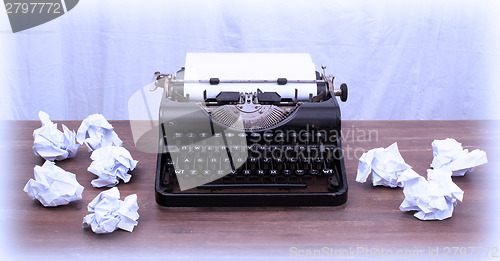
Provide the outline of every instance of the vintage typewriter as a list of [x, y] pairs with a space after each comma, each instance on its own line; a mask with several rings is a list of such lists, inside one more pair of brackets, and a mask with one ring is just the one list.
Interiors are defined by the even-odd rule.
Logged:
[[347, 201], [347, 183], [341, 143], [341, 114], [335, 95], [343, 101], [347, 100], [347, 85], [343, 83], [339, 89], [334, 89], [333, 77], [325, 75], [325, 66], [321, 73], [317, 72], [309, 54], [187, 54], [185, 66], [174, 74], [163, 74], [157, 71], [154, 76], [154, 87], [164, 87], [159, 114], [159, 145], [158, 149], [155, 186], [157, 203], [164, 206], [307, 206], [340, 205]]

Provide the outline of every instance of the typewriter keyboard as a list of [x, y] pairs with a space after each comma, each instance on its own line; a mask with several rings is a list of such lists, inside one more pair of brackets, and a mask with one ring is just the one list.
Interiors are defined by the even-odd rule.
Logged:
[[[247, 145], [236, 145], [231, 140], [233, 133], [226, 133], [225, 137], [217, 133], [212, 137], [216, 139], [206, 140], [210, 135], [203, 133], [174, 133], [168, 140], [170, 141], [166, 147], [167, 153], [164, 154], [163, 186], [176, 183], [176, 175], [181, 175], [195, 179], [201, 176], [210, 176], [214, 181], [186, 191], [188, 192], [211, 193], [219, 191], [226, 192], [239, 191], [243, 189], [250, 189], [263, 192], [288, 190], [296, 192], [317, 191], [322, 192], [335, 191], [341, 184], [338, 162], [342, 154], [338, 146], [329, 140], [326, 135], [305, 133], [299, 134], [295, 132], [286, 134], [281, 133], [242, 133], [234, 135], [245, 135]], [[275, 136], [288, 135], [281, 139]], [[331, 140], [335, 142], [335, 137]], [[175, 186], [170, 187], [175, 190]]]

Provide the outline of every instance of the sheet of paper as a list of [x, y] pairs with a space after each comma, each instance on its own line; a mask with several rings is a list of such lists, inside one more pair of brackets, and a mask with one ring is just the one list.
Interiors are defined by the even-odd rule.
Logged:
[[74, 174], [66, 171], [55, 165], [55, 163], [50, 161], [46, 161], [42, 166], [35, 166], [34, 171], [35, 180], [30, 179], [24, 188], [24, 190], [30, 198], [39, 200], [42, 205], [46, 207], [53, 207], [68, 204], [69, 202], [82, 199], [82, 194], [84, 187], [79, 184]]
[[40, 156], [45, 159], [50, 161], [61, 160], [74, 157], [77, 153], [80, 144], [76, 144], [74, 131], [71, 131], [62, 123], [63, 132], [59, 131], [56, 124], [51, 121], [50, 116], [41, 110], [38, 115], [43, 126], [33, 131], [34, 143], [32, 148], [35, 155]]
[[88, 151], [92, 151], [102, 147], [109, 146], [122, 146], [122, 142], [114, 130], [112, 125], [108, 122], [102, 114], [93, 114], [84, 119], [81, 124], [77, 132], [76, 138], [78, 143], [87, 145]]
[[463, 149], [462, 144], [456, 141], [455, 139], [448, 138], [444, 140], [435, 140], [432, 142], [433, 154], [433, 160], [430, 166], [436, 169], [446, 169], [452, 171], [452, 176], [462, 176], [469, 172], [473, 171], [474, 167], [487, 163], [486, 153], [484, 151], [477, 149], [470, 152], [466, 149]]
[[401, 187], [403, 185], [398, 180], [399, 175], [404, 171], [411, 168], [404, 160], [400, 154], [398, 148], [397, 143], [396, 142], [386, 148], [378, 148], [370, 150], [362, 155], [359, 160], [358, 169], [356, 178], [356, 182], [365, 183], [370, 173], [372, 173], [372, 182], [373, 186]]
[[[315, 66], [309, 54], [299, 53], [189, 53], [186, 55], [185, 72], [184, 80], [208, 80], [211, 78], [218, 78], [221, 80], [275, 80], [279, 78], [287, 78], [287, 80], [316, 80], [316, 73]], [[207, 97], [214, 97], [222, 91], [257, 92], [257, 88], [264, 92], [278, 92], [282, 98], [295, 98], [295, 89], [297, 89], [299, 99], [304, 100], [309, 99], [309, 92], [316, 96], [317, 92], [317, 87], [316, 83], [301, 84], [295, 83], [288, 83], [284, 85], [279, 85], [276, 83], [260, 83], [256, 84], [238, 83], [221, 83], [217, 85], [211, 85], [208, 83], [196, 83], [184, 83], [184, 94], [189, 94], [191, 100], [203, 100], [203, 91], [206, 90]]]
[[118, 188], [114, 187], [102, 192], [88, 204], [88, 210], [91, 214], [86, 215], [83, 220], [82, 228], [91, 228], [93, 232], [100, 234], [103, 233], [110, 233], [114, 231], [118, 228], [131, 232], [138, 223], [137, 221], [139, 217], [138, 211], [139, 207], [137, 203], [137, 194], [132, 194], [128, 196], [123, 200], [120, 200], [120, 193]]
[[457, 204], [457, 200], [462, 201], [464, 192], [451, 180], [452, 172], [449, 170], [441, 169], [433, 170], [431, 169], [427, 170], [427, 180], [411, 169], [408, 169], [401, 174], [398, 180], [404, 185], [403, 190], [405, 197], [400, 206], [400, 210], [405, 211], [418, 211], [413, 215], [420, 220], [441, 220], [446, 219], [452, 216], [454, 208]]
[[102, 147], [93, 151], [90, 157], [93, 161], [88, 168], [88, 171], [98, 176], [97, 179], [92, 180], [91, 184], [95, 187], [111, 187], [117, 185], [120, 179], [126, 183], [130, 181], [131, 175], [127, 172], [134, 169], [139, 161], [133, 160], [133, 159], [129, 151], [123, 147], [108, 146], [106, 147]]

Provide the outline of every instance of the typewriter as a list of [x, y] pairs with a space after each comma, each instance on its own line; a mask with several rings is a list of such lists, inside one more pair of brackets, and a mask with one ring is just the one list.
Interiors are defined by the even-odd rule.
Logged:
[[341, 115], [336, 95], [345, 103], [348, 93], [347, 85], [343, 83], [335, 90], [333, 83], [334, 78], [326, 75], [324, 65], [321, 73], [316, 71], [309, 54], [187, 54], [185, 66], [174, 74], [154, 73], [154, 88], [164, 87], [159, 114], [159, 132], [155, 187], [157, 203], [164, 206], [316, 206], [341, 205], [347, 201], [347, 183], [341, 143]]

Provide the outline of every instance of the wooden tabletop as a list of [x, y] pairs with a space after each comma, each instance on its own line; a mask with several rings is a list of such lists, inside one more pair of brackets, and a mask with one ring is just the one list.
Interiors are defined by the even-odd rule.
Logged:
[[[87, 213], [87, 204], [104, 189], [91, 187], [90, 181], [97, 177], [86, 170], [91, 161], [86, 147], [81, 146], [76, 157], [55, 163], [65, 170], [76, 174], [77, 180], [85, 187], [82, 200], [54, 208], [45, 208], [37, 201], [31, 200], [22, 188], [33, 175], [34, 166], [43, 164], [44, 160], [34, 155], [31, 148], [33, 144], [33, 130], [41, 126], [39, 121], [3, 122], [0, 129], [6, 138], [1, 146], [3, 154], [1, 222], [4, 226], [2, 233], [9, 255], [23, 259], [30, 257], [93, 258], [102, 259], [113, 256], [132, 258], [146, 257], [159, 259], [176, 258], [184, 259], [199, 258], [218, 260], [228, 256], [267, 257], [274, 259], [285, 259], [300, 255], [314, 254], [370, 257], [388, 250], [393, 257], [403, 253], [408, 255], [431, 254], [437, 248], [440, 256], [453, 255], [453, 247], [468, 248], [470, 252], [476, 247], [500, 247], [496, 232], [499, 201], [493, 195], [498, 195], [499, 176], [496, 151], [500, 151], [496, 141], [500, 134], [494, 122], [476, 121], [342, 121], [343, 144], [349, 189], [347, 204], [335, 207], [248, 207], [226, 208], [166, 208], [156, 204], [154, 187], [156, 155], [138, 151], [135, 147], [128, 121], [110, 121], [132, 156], [140, 161], [129, 183], [118, 184], [122, 199], [129, 194], [137, 193], [140, 214], [139, 223], [132, 233], [118, 230], [110, 234], [99, 235], [82, 228], [82, 219]], [[402, 212], [398, 208], [404, 198], [402, 188], [373, 187], [369, 182], [362, 184], [355, 182], [359, 155], [366, 150], [378, 147], [386, 147], [396, 141], [404, 160], [423, 177], [432, 160], [431, 141], [442, 138], [453, 138], [462, 143], [464, 148], [485, 150], [490, 162], [461, 177], [454, 177], [453, 181], [465, 192], [463, 202], [459, 202], [451, 218], [441, 221], [421, 221], [413, 217], [413, 213]], [[76, 121], [59, 122], [75, 130], [81, 123]]]

